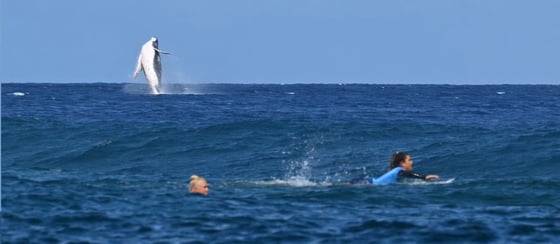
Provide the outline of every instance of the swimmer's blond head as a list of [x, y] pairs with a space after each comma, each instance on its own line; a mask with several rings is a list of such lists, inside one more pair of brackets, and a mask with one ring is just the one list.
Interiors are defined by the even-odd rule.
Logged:
[[198, 175], [193, 175], [190, 177], [189, 190], [192, 194], [193, 193], [205, 195], [208, 195], [209, 190], [208, 185], [208, 184], [205, 178], [197, 176]]

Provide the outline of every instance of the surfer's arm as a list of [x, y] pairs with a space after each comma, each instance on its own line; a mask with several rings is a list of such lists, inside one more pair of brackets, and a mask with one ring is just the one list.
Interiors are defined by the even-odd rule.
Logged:
[[398, 176], [402, 178], [422, 179], [425, 180], [436, 179], [440, 177], [436, 175], [425, 175], [425, 176], [411, 171], [407, 171], [403, 170], [401, 171], [400, 171]]
[[439, 176], [437, 175], [427, 175], [426, 177], [425, 175], [425, 180], [438, 179], [439, 179]]

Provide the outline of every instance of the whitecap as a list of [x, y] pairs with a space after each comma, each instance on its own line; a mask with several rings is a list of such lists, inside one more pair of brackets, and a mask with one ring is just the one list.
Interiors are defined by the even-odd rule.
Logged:
[[328, 186], [333, 185], [332, 183], [326, 182], [314, 182], [304, 178], [300, 177], [292, 177], [294, 178], [284, 179], [277, 179], [261, 181], [251, 181], [245, 182], [243, 183], [252, 185], [261, 186], [279, 186], [300, 187], [307, 187]]
[[402, 184], [411, 185], [435, 185], [446, 184], [450, 184], [454, 182], [455, 178], [449, 178], [451, 179], [443, 180], [434, 180], [426, 181], [422, 180], [408, 181], [404, 183], [400, 183]]
[[17, 96], [25, 96], [26, 94], [27, 93], [19, 92], [13, 92], [15, 93], [11, 93], [10, 95]]

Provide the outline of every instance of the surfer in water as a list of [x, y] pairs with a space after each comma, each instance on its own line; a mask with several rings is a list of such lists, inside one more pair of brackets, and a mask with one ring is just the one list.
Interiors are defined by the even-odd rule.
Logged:
[[205, 195], [205, 196], [208, 195], [209, 189], [208, 183], [207, 182], [205, 178], [197, 176], [198, 175], [192, 175], [190, 179], [189, 188], [190, 193]]
[[437, 175], [423, 175], [413, 172], [413, 161], [408, 153], [404, 152], [397, 152], [392, 155], [389, 167], [389, 171], [380, 177], [372, 179], [370, 178], [359, 178], [351, 180], [350, 184], [367, 184], [382, 185], [394, 183], [398, 182], [400, 180], [408, 178], [413, 179], [419, 179], [426, 180], [437, 179], [440, 177]]

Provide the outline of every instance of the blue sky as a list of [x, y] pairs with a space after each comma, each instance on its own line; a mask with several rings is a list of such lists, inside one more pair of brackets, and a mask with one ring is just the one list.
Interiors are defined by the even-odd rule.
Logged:
[[560, 0], [520, 0], [362, 0], [226, 0], [204, 1], [176, 0], [151, 1], [123, 0], [115, 1], [1, 0], [0, 82], [146, 82], [143, 76], [136, 80], [131, 78], [141, 46], [153, 35], [159, 38], [160, 49], [172, 52], [172, 56], [163, 56], [163, 74], [165, 82], [176, 83], [350, 83], [411, 84], [420, 83], [443, 84], [560, 84]]

